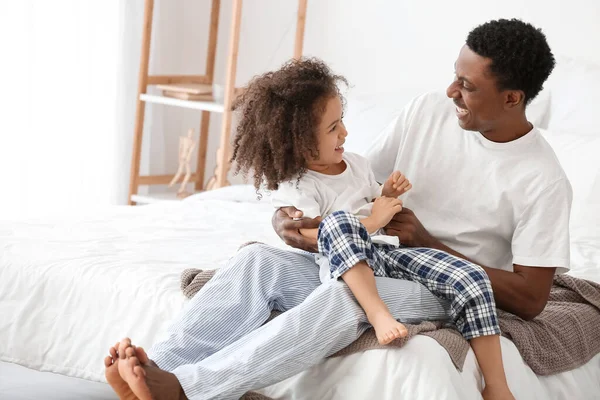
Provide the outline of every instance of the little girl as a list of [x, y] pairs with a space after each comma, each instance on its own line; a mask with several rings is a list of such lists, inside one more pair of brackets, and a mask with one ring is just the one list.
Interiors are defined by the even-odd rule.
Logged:
[[270, 189], [275, 207], [294, 206], [307, 218], [323, 217], [318, 229], [302, 230], [300, 234], [317, 238], [321, 256], [326, 257], [331, 278], [344, 280], [365, 312], [381, 345], [407, 335], [406, 327], [394, 319], [377, 292], [375, 276], [412, 280], [423, 284], [435, 295], [450, 301], [450, 317], [474, 350], [486, 382], [484, 397], [488, 399], [513, 399], [506, 381], [501, 355], [498, 323], [492, 289], [486, 273], [481, 267], [438, 250], [400, 247], [396, 238], [387, 237], [383, 229], [402, 208], [400, 196], [411, 188], [410, 182], [399, 172], [394, 172], [382, 186], [377, 183], [366, 159], [356, 154], [345, 153], [343, 147], [347, 133], [343, 121], [343, 99], [337, 82], [347, 83], [344, 77], [333, 75], [325, 64], [315, 59], [289, 61], [279, 70], [254, 78], [233, 106], [241, 115], [234, 142], [232, 160], [237, 162], [236, 172], [251, 173], [257, 190], [263, 185]]

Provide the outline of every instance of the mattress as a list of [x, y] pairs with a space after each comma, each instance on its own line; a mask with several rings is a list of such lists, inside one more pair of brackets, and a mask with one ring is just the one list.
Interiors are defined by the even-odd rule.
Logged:
[[[186, 268], [217, 268], [223, 266], [242, 243], [255, 240], [285, 248], [270, 226], [272, 208], [267, 202], [258, 202], [251, 188], [240, 186], [192, 197], [182, 202], [161, 203], [137, 207], [116, 207], [90, 215], [58, 217], [24, 221], [5, 221], [0, 226], [0, 360], [34, 369], [97, 382], [103, 382], [103, 360], [109, 346], [122, 337], [129, 336], [138, 344], [148, 348], [164, 334], [170, 320], [186, 301], [179, 288], [179, 273]], [[262, 391], [272, 397], [286, 399], [363, 399], [367, 398], [456, 399], [480, 399], [481, 375], [471, 351], [462, 372], [457, 372], [443, 348], [430, 338], [418, 336], [401, 349], [375, 350], [330, 360]], [[593, 399], [600, 393], [600, 356], [576, 370], [549, 377], [538, 377], [526, 366], [512, 343], [503, 338], [503, 355], [509, 381], [516, 397], [526, 399]], [[585, 278], [600, 281], [599, 269], [591, 267], [590, 260], [599, 260], [600, 248], [587, 244], [573, 257], [582, 262]]]

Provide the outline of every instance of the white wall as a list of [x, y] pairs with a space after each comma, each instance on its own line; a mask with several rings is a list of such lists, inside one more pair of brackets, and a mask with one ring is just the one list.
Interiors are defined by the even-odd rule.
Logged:
[[[353, 93], [398, 93], [399, 108], [410, 98], [428, 90], [444, 89], [452, 78], [454, 60], [469, 31], [477, 25], [491, 19], [518, 17], [543, 29], [556, 55], [583, 58], [600, 64], [600, 2], [596, 0], [506, 0], [499, 2], [480, 0], [465, 0], [458, 2], [443, 0], [309, 0], [305, 40], [305, 54], [320, 57], [329, 63], [336, 72], [343, 74], [351, 81]], [[244, 0], [237, 82], [239, 86], [254, 75], [277, 67], [292, 55], [297, 2], [293, 0]], [[179, 0], [156, 2], [155, 35], [151, 73], [194, 73], [203, 71], [207, 34], [209, 1]], [[178, 136], [191, 127], [199, 127], [199, 112], [153, 105], [154, 111], [159, 107], [165, 112], [151, 112], [151, 143], [145, 154], [143, 163], [152, 173], [161, 174], [176, 171]], [[223, 83], [231, 6], [231, 2], [224, 0], [222, 4], [216, 74], [216, 82]], [[208, 172], [212, 173], [219, 132], [220, 116], [215, 114], [211, 120], [211, 131]]]
[[0, 76], [1, 80], [0, 117], [0, 218], [19, 218], [55, 212], [73, 212], [123, 201], [121, 175], [129, 167], [124, 165], [121, 148], [125, 146], [116, 130], [123, 126], [116, 105], [120, 98], [116, 76], [120, 74], [119, 57], [121, 9], [119, 3], [65, 0], [51, 2], [36, 0], [0, 0]]
[[473, 27], [492, 19], [517, 17], [534, 24], [546, 33], [550, 44], [555, 53], [588, 58], [600, 62], [600, 3], [596, 0], [574, 0], [569, 2], [548, 0], [506, 0], [499, 2], [480, 0], [465, 0], [458, 2], [440, 0], [376, 1], [346, 0], [330, 0], [319, 3], [314, 1], [309, 4], [309, 12], [306, 50], [310, 53], [322, 57], [347, 76], [362, 90], [388, 91], [406, 88], [444, 88], [453, 75], [453, 63], [468, 33]]

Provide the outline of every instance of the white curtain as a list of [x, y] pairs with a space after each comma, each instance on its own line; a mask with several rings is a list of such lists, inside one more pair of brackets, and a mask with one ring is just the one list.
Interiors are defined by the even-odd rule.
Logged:
[[126, 199], [139, 53], [139, 41], [144, 1], [42, 0], [0, 0], [0, 218], [21, 218], [53, 213], [78, 212], [92, 207], [126, 203]]

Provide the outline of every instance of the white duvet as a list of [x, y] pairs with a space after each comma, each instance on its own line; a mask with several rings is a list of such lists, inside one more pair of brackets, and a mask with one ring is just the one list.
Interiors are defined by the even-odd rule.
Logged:
[[[233, 188], [175, 203], [164, 203], [148, 206], [114, 208], [91, 216], [48, 219], [25, 222], [3, 222], [0, 226], [0, 359], [40, 370], [93, 380], [103, 381], [103, 359], [109, 346], [126, 334], [141, 346], [150, 347], [164, 331], [185, 300], [179, 289], [179, 273], [186, 268], [216, 268], [222, 266], [243, 242], [255, 240], [285, 247], [270, 228], [271, 206], [254, 201], [254, 194], [246, 188]], [[472, 351], [468, 357], [462, 374], [454, 368], [445, 350], [430, 338], [417, 336], [401, 349], [371, 351], [328, 360], [320, 365], [278, 384], [265, 389], [265, 393], [277, 398], [312, 399], [480, 399], [481, 379]], [[511, 341], [502, 340], [505, 365], [512, 389], [518, 399], [595, 399], [600, 391], [600, 355], [577, 370], [550, 377], [538, 377], [525, 365]], [[586, 247], [591, 254], [577, 253], [586, 267], [586, 277], [600, 281], [600, 276], [588, 261], [600, 255], [600, 248]], [[242, 198], [244, 202], [229, 201]]]

